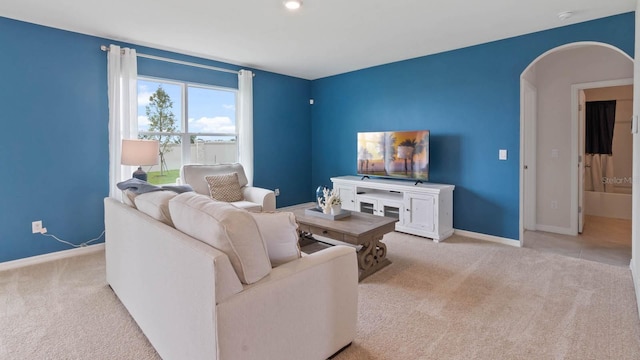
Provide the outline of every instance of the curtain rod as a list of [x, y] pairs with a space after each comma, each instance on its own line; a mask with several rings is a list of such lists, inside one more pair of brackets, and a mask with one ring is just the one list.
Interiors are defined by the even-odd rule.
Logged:
[[[136, 53], [137, 57], [147, 58], [149, 59], [167, 62], [183, 65], [201, 68], [211, 70], [229, 73], [238, 74], [238, 71], [217, 67], [216, 67], [189, 62], [167, 58], [140, 53]], [[101, 45], [100, 48], [101, 50], [106, 52], [110, 51], [109, 47], [105, 45]]]

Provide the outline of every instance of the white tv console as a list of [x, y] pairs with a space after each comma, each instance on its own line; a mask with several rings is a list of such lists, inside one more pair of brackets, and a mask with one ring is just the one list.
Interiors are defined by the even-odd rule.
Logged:
[[436, 242], [442, 241], [453, 234], [453, 195], [454, 185], [423, 183], [415, 184], [411, 181], [373, 178], [363, 178], [359, 176], [342, 176], [331, 178], [334, 188], [338, 191], [342, 200], [342, 208], [347, 210], [364, 212], [376, 215], [397, 218], [396, 231], [408, 233], [433, 239]]

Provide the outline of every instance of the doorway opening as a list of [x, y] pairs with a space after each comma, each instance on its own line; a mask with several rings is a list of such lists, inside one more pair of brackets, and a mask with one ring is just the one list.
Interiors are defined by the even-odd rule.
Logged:
[[[603, 202], [603, 198], [614, 195], [584, 192], [585, 160], [589, 162], [586, 169], [590, 172], [592, 164], [602, 170], [595, 156], [587, 154], [585, 159], [584, 121], [585, 105], [580, 103], [616, 100], [622, 107], [615, 126], [617, 136], [631, 148], [630, 122], [632, 111], [633, 60], [622, 51], [610, 45], [592, 42], [582, 42], [562, 46], [551, 50], [540, 56], [527, 67], [521, 77], [520, 232], [520, 245], [575, 257], [627, 266], [631, 258], [631, 234], [630, 195], [626, 194], [629, 208], [618, 201]], [[631, 151], [618, 157], [618, 174], [590, 174], [587, 183], [592, 188], [594, 179], [612, 183], [631, 182]], [[611, 95], [615, 91], [624, 92], [625, 96]], [[618, 184], [619, 192], [625, 191], [623, 184]], [[609, 193], [613, 193], [614, 185], [608, 187]], [[628, 212], [628, 217], [619, 214]], [[617, 99], [603, 99], [612, 96]], [[616, 162], [611, 161], [609, 167]]]

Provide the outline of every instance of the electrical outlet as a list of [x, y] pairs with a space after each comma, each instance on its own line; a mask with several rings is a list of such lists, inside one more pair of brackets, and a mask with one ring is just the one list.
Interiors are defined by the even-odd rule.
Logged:
[[274, 189], [275, 196], [279, 196], [280, 194], [280, 192], [279, 188], [275, 188], [277, 189]]
[[33, 221], [32, 224], [32, 233], [39, 233], [41, 232], [43, 228], [42, 221], [40, 220], [38, 221]]
[[558, 209], [558, 202], [554, 200], [555, 201], [551, 201], [551, 209]]

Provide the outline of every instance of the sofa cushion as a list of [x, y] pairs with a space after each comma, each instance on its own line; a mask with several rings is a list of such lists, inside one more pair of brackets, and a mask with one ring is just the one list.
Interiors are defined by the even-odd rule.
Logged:
[[122, 190], [122, 202], [127, 205], [131, 207], [136, 208], [134, 201], [135, 201], [135, 197], [138, 195], [134, 193], [134, 192], [128, 189], [126, 190]]
[[251, 213], [266, 244], [269, 257], [272, 267], [276, 267], [283, 264], [301, 257], [301, 252], [299, 246], [298, 226], [296, 222], [294, 214], [290, 212], [278, 212], [266, 213]]
[[209, 186], [210, 195], [213, 199], [226, 202], [234, 202], [243, 200], [243, 196], [238, 179], [238, 174], [234, 172], [234, 173], [206, 176], [205, 178]]
[[232, 202], [231, 204], [239, 208], [244, 209], [251, 212], [258, 212], [262, 211], [262, 207], [261, 205], [257, 203], [244, 200], [240, 201]]
[[176, 196], [176, 193], [171, 191], [155, 191], [137, 195], [134, 199], [135, 206], [140, 211], [157, 220], [162, 222], [165, 224], [173, 227], [174, 225], [172, 221], [169, 209], [169, 201]]
[[196, 193], [206, 195], [210, 194], [208, 185], [205, 179], [205, 176], [226, 174], [234, 172], [238, 174], [239, 183], [241, 187], [248, 185], [248, 180], [246, 176], [242, 165], [238, 163], [232, 164], [202, 165], [189, 164], [181, 166], [180, 177], [184, 184], [190, 184]]
[[249, 212], [235, 207], [229, 203], [215, 201], [206, 196], [193, 193], [183, 193], [173, 198], [169, 203], [169, 207], [172, 219], [177, 229], [224, 252], [228, 257], [241, 282], [248, 284], [254, 283], [270, 273], [271, 267], [266, 245], [255, 221]]

